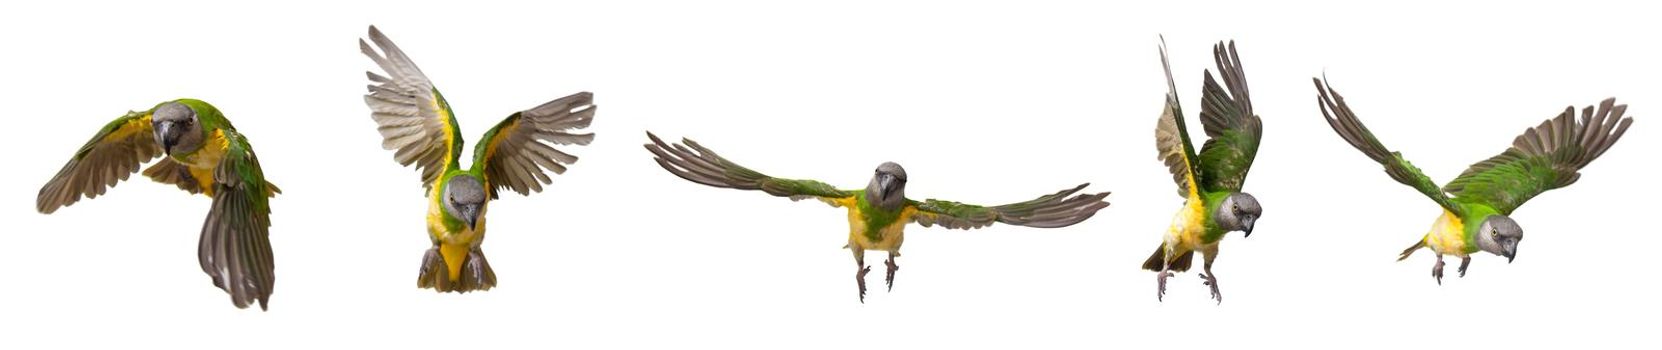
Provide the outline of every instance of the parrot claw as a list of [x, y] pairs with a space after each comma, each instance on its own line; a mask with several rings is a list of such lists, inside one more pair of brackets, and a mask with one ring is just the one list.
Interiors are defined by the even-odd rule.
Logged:
[[1467, 269], [1472, 259], [1468, 256], [1463, 258], [1459, 267], [1458, 268], [1459, 277], [1463, 278], [1466, 275]]
[[1166, 292], [1166, 283], [1167, 279], [1176, 274], [1170, 271], [1161, 271], [1157, 276], [1158, 291], [1157, 296], [1157, 300], [1163, 302], [1163, 297]]
[[1200, 275], [1204, 280], [1202, 283], [1210, 287], [1211, 297], [1216, 300], [1218, 304], [1221, 304], [1222, 299], [1217, 280], [1213, 274], [1207, 273], [1201, 273]]
[[893, 283], [896, 272], [898, 270], [898, 266], [895, 262], [894, 258], [892, 256], [887, 259], [885, 263], [887, 267], [886, 280], [888, 291], [892, 291]]
[[1432, 270], [1432, 275], [1436, 281], [1438, 285], [1441, 285], [1441, 281], [1444, 275], [1443, 273], [1444, 269], [1445, 263], [1439, 258]]
[[860, 301], [863, 304], [867, 289], [865, 279], [866, 274], [870, 271], [870, 267], [863, 267], [856, 275]]

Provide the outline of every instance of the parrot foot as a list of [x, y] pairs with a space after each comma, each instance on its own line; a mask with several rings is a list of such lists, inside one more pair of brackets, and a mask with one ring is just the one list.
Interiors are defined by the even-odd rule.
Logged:
[[1218, 304], [1221, 304], [1222, 299], [1217, 280], [1214, 274], [1208, 273], [1201, 273], [1200, 275], [1204, 280], [1202, 283], [1210, 287], [1211, 297], [1216, 300]]
[[1459, 277], [1463, 278], [1466, 275], [1467, 269], [1472, 259], [1468, 256], [1469, 257], [1463, 257], [1461, 263], [1458, 268]]
[[865, 277], [867, 273], [871, 270], [869, 266], [865, 266], [857, 272], [856, 276], [859, 294], [860, 302], [864, 304], [864, 299], [867, 290], [866, 285]]
[[1436, 281], [1438, 285], [1441, 285], [1441, 280], [1444, 275], [1443, 273], [1445, 264], [1441, 257], [1439, 257], [1432, 270], [1432, 275]]
[[1167, 279], [1175, 274], [1174, 272], [1167, 270], [1169, 271], [1163, 271], [1157, 274], [1157, 281], [1158, 287], [1157, 300], [1164, 302], [1163, 301], [1163, 297], [1166, 292]]
[[898, 265], [896, 264], [893, 256], [891, 256], [886, 260], [885, 264], [887, 267], [886, 278], [886, 282], [888, 290], [892, 292], [893, 283], [896, 272], [898, 269]]

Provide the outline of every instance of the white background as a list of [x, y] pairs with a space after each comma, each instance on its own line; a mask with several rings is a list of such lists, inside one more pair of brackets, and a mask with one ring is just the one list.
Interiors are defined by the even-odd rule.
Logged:
[[[0, 337], [16, 348], [154, 345], [191, 348], [295, 348], [300, 346], [648, 348], [736, 346], [746, 348], [1044, 348], [1276, 346], [1448, 347], [1476, 345], [1641, 346], [1656, 324], [1656, 282], [1653, 165], [1660, 125], [1653, 10], [1575, 2], [1546, 7], [1428, 3], [1267, 5], [1176, 3], [1083, 6], [853, 3], [552, 2], [531, 7], [397, 1], [374, 4], [247, 5], [31, 2], [11, 5], [0, 24], [0, 96], [5, 96], [4, 254], [0, 291]], [[491, 206], [487, 253], [501, 280], [497, 290], [457, 296], [414, 287], [426, 239], [418, 174], [391, 161], [361, 100], [370, 63], [355, 47], [369, 24], [377, 24], [410, 54], [450, 99], [469, 144], [503, 116], [570, 93], [593, 90], [600, 106], [592, 146], [568, 149], [583, 158], [543, 194], [505, 197]], [[209, 201], [135, 176], [105, 196], [43, 216], [33, 209], [35, 193], [97, 128], [126, 111], [181, 97], [203, 98], [221, 108], [256, 146], [269, 179], [287, 191], [274, 200], [273, 239], [279, 277], [269, 312], [236, 309], [196, 266], [196, 238]], [[1517, 134], [1573, 104], [1579, 108], [1612, 96], [1631, 104], [1636, 126], [1573, 186], [1542, 195], [1514, 214], [1529, 233], [1515, 264], [1487, 254], [1476, 257], [1469, 276], [1432, 283], [1429, 254], [1392, 261], [1428, 228], [1439, 209], [1342, 142], [1321, 119], [1309, 78], [1325, 73], [1374, 132], [1441, 182], [1506, 147]], [[1175, 277], [1165, 303], [1155, 301], [1154, 273], [1138, 270], [1181, 203], [1154, 149], [1153, 132], [1165, 88], [1156, 49], [1163, 33], [1196, 141], [1202, 70], [1212, 68], [1211, 44], [1235, 38], [1266, 136], [1246, 188], [1267, 208], [1253, 238], [1227, 237], [1217, 267], [1226, 300], [1217, 306], [1193, 272]], [[907, 194], [985, 204], [1019, 201], [1088, 181], [1114, 204], [1086, 223], [1053, 231], [1001, 225], [972, 232], [911, 228], [894, 292], [883, 292], [881, 254], [871, 256], [873, 293], [863, 305], [856, 300], [842, 210], [693, 184], [662, 172], [642, 147], [645, 130], [698, 140], [732, 160], [769, 174], [859, 187], [881, 161], [900, 161], [912, 177]]]

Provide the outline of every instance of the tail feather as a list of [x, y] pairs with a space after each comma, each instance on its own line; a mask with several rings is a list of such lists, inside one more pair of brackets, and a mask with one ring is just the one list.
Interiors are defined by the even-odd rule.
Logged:
[[1399, 257], [1396, 261], [1401, 261], [1406, 259], [1413, 253], [1422, 248], [1426, 247], [1425, 241], [1422, 239], [1406, 249], [1400, 253]]
[[[1153, 271], [1161, 271], [1167, 263], [1164, 244], [1156, 249], [1154, 253], [1146, 260], [1142, 267], [1143, 269]], [[1169, 268], [1170, 271], [1179, 272], [1187, 271], [1192, 265], [1193, 251], [1186, 251], [1175, 259], [1170, 261]]]
[[449, 269], [437, 247], [428, 250], [424, 257], [418, 280], [418, 287], [434, 289], [440, 292], [449, 292], [466, 293], [472, 291], [485, 291], [494, 287], [496, 283], [496, 277], [480, 249], [474, 248], [469, 252], [463, 262], [459, 278], [455, 280], [450, 279], [448, 273]]

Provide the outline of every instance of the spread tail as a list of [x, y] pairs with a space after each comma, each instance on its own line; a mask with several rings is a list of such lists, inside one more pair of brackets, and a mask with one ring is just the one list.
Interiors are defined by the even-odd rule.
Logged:
[[479, 248], [471, 248], [462, 260], [457, 279], [450, 279], [450, 269], [442, 255], [439, 247], [435, 246], [427, 251], [424, 257], [418, 280], [418, 287], [435, 289], [439, 292], [453, 292], [464, 293], [472, 291], [487, 291], [496, 285], [496, 276]]
[[[1146, 260], [1142, 267], [1143, 269], [1153, 271], [1161, 271], [1166, 261], [1166, 257], [1164, 244], [1156, 249], [1154, 253]], [[1180, 272], [1186, 271], [1191, 267], [1194, 251], [1187, 251], [1170, 262], [1169, 271]]]

